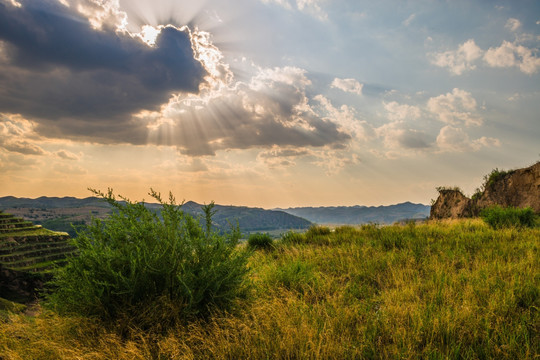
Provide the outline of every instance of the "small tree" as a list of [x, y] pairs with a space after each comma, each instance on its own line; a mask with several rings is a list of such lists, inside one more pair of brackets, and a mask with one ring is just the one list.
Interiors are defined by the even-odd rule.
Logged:
[[209, 314], [212, 308], [228, 309], [238, 297], [245, 295], [247, 290], [246, 278], [248, 253], [237, 248], [240, 232], [237, 228], [227, 235], [222, 236], [211, 230], [212, 203], [205, 208], [206, 220], [206, 232], [203, 231], [198, 221], [182, 211], [171, 194], [168, 202], [163, 202], [160, 195], [151, 189], [150, 195], [162, 205], [159, 212], [150, 211], [143, 203], [136, 203], [120, 196], [123, 201], [117, 201], [110, 188], [107, 194], [90, 189], [111, 205], [113, 211], [107, 220], [93, 219], [91, 224], [72, 241], [78, 249], [78, 256], [71, 258], [67, 266], [58, 269], [53, 280], [55, 291], [49, 295], [49, 303], [59, 311], [97, 317], [106, 320], [125, 319], [128, 325], [147, 329], [156, 328], [162, 329], [191, 317], [203, 317]]

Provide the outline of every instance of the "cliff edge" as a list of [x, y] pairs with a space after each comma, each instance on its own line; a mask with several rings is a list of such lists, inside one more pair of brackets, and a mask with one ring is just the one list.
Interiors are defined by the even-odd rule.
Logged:
[[430, 215], [430, 219], [460, 218], [478, 216], [481, 210], [490, 206], [497, 205], [505, 207], [516, 207], [520, 208], [531, 207], [536, 213], [540, 213], [540, 162], [529, 167], [510, 171], [501, 171], [494, 169], [491, 174], [484, 176], [484, 183], [471, 198], [466, 197], [458, 188], [451, 189], [439, 188], [439, 196], [431, 208]]

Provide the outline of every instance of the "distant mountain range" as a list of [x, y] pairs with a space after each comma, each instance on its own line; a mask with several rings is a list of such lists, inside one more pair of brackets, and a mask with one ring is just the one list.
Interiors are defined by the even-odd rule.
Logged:
[[424, 219], [430, 216], [430, 206], [419, 204], [414, 204], [410, 202], [406, 202], [395, 205], [371, 207], [361, 206], [352, 206], [348, 207], [344, 206], [328, 207], [299, 207], [284, 209], [276, 209], [308, 220], [311, 222], [319, 224], [348, 224], [352, 225], [368, 223], [389, 224], [399, 221], [409, 219]]
[[[41, 197], [36, 199], [9, 197], [0, 197], [0, 209], [24, 218], [51, 230], [69, 232], [73, 237], [76, 233], [71, 224], [78, 226], [88, 224], [92, 217], [105, 218], [111, 211], [110, 206], [104, 201], [95, 197], [80, 199], [72, 197]], [[312, 224], [304, 219], [282, 211], [236, 206], [228, 206], [216, 205], [214, 209], [217, 210], [213, 218], [214, 226], [219, 230], [226, 231], [230, 229], [230, 224], [234, 225], [238, 224], [242, 232], [259, 232], [296, 229], [301, 230], [309, 228]], [[203, 215], [201, 204], [190, 201], [182, 204], [182, 210], [196, 217]], [[159, 209], [160, 205], [153, 203], [146, 203], [150, 209]]]
[[[230, 228], [229, 224], [238, 225], [243, 233], [264, 232], [295, 229], [301, 230], [309, 228], [314, 223], [323, 225], [328, 224], [338, 225], [347, 224], [354, 225], [368, 223], [390, 224], [404, 219], [423, 219], [429, 216], [430, 206], [407, 202], [395, 205], [372, 207], [361, 206], [311, 207], [301, 207], [269, 210], [240, 206], [227, 206], [219, 205], [215, 206], [216, 213], [213, 219], [214, 224], [217, 229], [226, 231]], [[74, 237], [75, 231], [71, 225], [81, 226], [89, 223], [92, 217], [105, 218], [111, 210], [108, 204], [99, 198], [91, 197], [80, 199], [72, 197], [42, 197], [33, 199], [8, 196], [0, 198], [0, 209], [24, 218], [51, 230], [68, 232]], [[195, 217], [202, 216], [202, 205], [190, 201], [182, 204], [182, 209]], [[159, 209], [159, 204], [147, 203], [148, 208]]]

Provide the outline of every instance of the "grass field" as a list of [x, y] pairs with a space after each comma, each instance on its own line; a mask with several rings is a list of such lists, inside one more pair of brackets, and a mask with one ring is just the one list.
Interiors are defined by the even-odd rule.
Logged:
[[492, 230], [479, 219], [414, 225], [339, 227], [330, 232], [325, 229], [314, 229], [270, 250], [253, 252], [250, 261], [252, 292], [248, 299], [240, 300], [238, 310], [232, 314], [215, 311], [211, 318], [180, 325], [164, 334], [150, 334], [134, 329], [119, 335], [117, 324], [104, 324], [92, 319], [60, 316], [44, 309], [36, 316], [13, 314], [0, 321], [0, 359], [320, 359], [368, 359], [375, 358], [410, 359], [539, 359], [540, 352], [540, 228]]

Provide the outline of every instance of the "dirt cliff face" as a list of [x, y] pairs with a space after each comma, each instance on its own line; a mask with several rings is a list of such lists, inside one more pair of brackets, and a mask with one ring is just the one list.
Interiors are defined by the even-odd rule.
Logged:
[[432, 206], [430, 212], [430, 219], [459, 218], [472, 216], [471, 209], [471, 204], [472, 200], [468, 198], [459, 190], [439, 190], [439, 196], [436, 201]]
[[520, 208], [531, 207], [536, 213], [540, 213], [540, 161], [535, 164], [526, 168], [505, 172], [495, 172], [486, 177], [485, 187], [484, 191], [475, 195], [472, 200], [465, 196], [458, 190], [440, 190], [438, 198], [431, 208], [430, 219], [458, 218], [478, 216], [481, 210], [489, 206], [498, 205], [505, 207], [511, 206]]
[[540, 161], [534, 165], [530, 167], [517, 170], [510, 172], [499, 178], [487, 187], [484, 192], [476, 202], [477, 207], [481, 209], [497, 204], [506, 207], [510, 206], [522, 208], [531, 207], [536, 213], [540, 213]]

